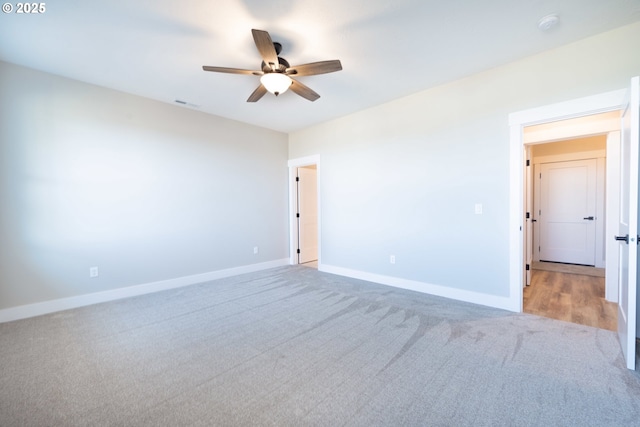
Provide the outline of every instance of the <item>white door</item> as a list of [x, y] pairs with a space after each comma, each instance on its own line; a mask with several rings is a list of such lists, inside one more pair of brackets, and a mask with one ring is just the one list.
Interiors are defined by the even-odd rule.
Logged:
[[628, 369], [635, 369], [636, 308], [637, 277], [638, 201], [638, 154], [640, 119], [640, 77], [634, 77], [631, 81], [631, 86], [627, 105], [622, 115], [621, 156], [620, 212], [619, 231], [615, 239], [620, 241], [619, 250], [619, 293], [618, 316], [618, 334]]
[[538, 222], [540, 226], [540, 261], [548, 261], [595, 266], [596, 216], [596, 195], [597, 163], [596, 159], [572, 161], [542, 164], [540, 170], [540, 208], [538, 212]]
[[299, 240], [299, 252], [298, 263], [305, 263], [318, 260], [318, 244], [317, 185], [317, 170], [313, 167], [300, 167], [298, 171], [298, 220], [299, 228], [298, 232]]

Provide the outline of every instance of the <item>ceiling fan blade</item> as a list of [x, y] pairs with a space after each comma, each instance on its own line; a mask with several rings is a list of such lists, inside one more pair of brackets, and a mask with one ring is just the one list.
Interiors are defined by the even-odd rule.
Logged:
[[329, 73], [338, 71], [342, 70], [342, 66], [340, 60], [329, 60], [327, 61], [323, 61], [305, 64], [291, 67], [286, 70], [286, 74], [298, 76], [305, 76]]
[[247, 100], [247, 102], [256, 102], [260, 99], [267, 93], [267, 89], [261, 84], [260, 84]]
[[321, 96], [305, 85], [293, 79], [293, 82], [290, 88], [293, 92], [310, 101], [316, 101]]
[[277, 53], [274, 46], [273, 42], [268, 32], [256, 29], [252, 29], [253, 38], [257, 48], [264, 62], [268, 65], [273, 64], [272, 69], [278, 68], [279, 64]]
[[222, 67], [210, 66], [202, 66], [203, 70], [206, 71], [225, 73], [235, 74], [256, 75], [260, 76], [264, 74], [264, 72], [260, 71], [249, 70], [233, 68]]

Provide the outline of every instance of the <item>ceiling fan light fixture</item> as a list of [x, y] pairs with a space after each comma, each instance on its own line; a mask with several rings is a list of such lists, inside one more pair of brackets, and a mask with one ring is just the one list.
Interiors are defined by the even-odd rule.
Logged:
[[282, 93], [286, 92], [293, 82], [291, 78], [284, 74], [275, 72], [273, 73], [268, 73], [263, 75], [260, 79], [261, 84], [270, 92], [277, 96]]

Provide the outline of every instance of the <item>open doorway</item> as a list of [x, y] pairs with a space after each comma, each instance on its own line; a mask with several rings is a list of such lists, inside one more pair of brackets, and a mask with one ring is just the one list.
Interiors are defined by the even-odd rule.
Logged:
[[320, 269], [321, 264], [320, 255], [320, 182], [319, 178], [320, 172], [320, 161], [319, 156], [311, 156], [289, 161], [290, 213], [290, 263]]
[[[638, 238], [638, 167], [640, 135], [640, 77], [632, 77], [628, 88], [509, 114], [510, 138], [510, 259], [510, 303], [514, 311], [522, 312], [522, 296], [528, 275], [524, 267], [531, 259], [525, 249], [531, 238], [530, 218], [525, 218], [525, 210], [528, 206], [529, 197], [525, 197], [526, 162], [530, 151], [528, 146], [550, 138], [541, 138], [536, 141], [529, 141], [524, 135], [524, 128], [531, 126], [551, 126], [556, 122], [566, 120], [581, 121], [590, 119], [602, 113], [612, 112], [619, 117], [613, 121], [617, 126], [620, 151], [619, 176], [620, 180], [619, 215], [616, 228], [606, 231], [607, 241], [615, 241], [618, 245], [619, 262], [617, 266], [618, 276], [618, 300], [617, 333], [627, 369], [635, 369], [636, 339], [637, 323], [640, 319], [636, 316], [637, 298], [637, 274], [639, 263], [637, 242]], [[607, 275], [610, 269], [609, 264], [612, 251], [607, 250]], [[565, 126], [567, 132], [580, 127]], [[597, 121], [594, 126], [598, 126], [604, 121]], [[595, 134], [602, 133], [591, 131], [585, 134]]]
[[526, 198], [525, 205], [527, 233], [524, 240], [526, 259], [526, 287], [522, 292], [524, 312], [615, 331], [617, 326], [617, 269], [613, 268], [608, 278], [605, 273], [607, 256], [617, 263], [617, 248], [606, 241], [607, 218], [616, 218], [619, 195], [616, 184], [619, 179], [619, 113], [615, 111], [609, 113], [586, 116], [579, 119], [560, 121], [538, 126], [525, 127], [527, 162], [524, 179]]
[[318, 222], [317, 203], [317, 167], [315, 164], [297, 168], [296, 184], [297, 188], [297, 211], [296, 216], [298, 231], [298, 246], [297, 250], [298, 260], [298, 264], [307, 266], [317, 268], [318, 254], [318, 241], [317, 226]]

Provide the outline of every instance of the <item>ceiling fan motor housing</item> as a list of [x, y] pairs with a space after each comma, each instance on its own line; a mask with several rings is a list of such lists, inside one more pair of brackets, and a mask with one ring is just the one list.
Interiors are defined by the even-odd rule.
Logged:
[[[281, 57], [278, 57], [278, 61], [279, 63], [278, 67], [275, 71], [276, 72], [280, 72], [284, 73], [286, 69], [290, 68], [290, 65], [287, 60]], [[265, 73], [274, 72], [274, 70], [263, 61], [262, 60], [261, 67], [261, 68]]]

